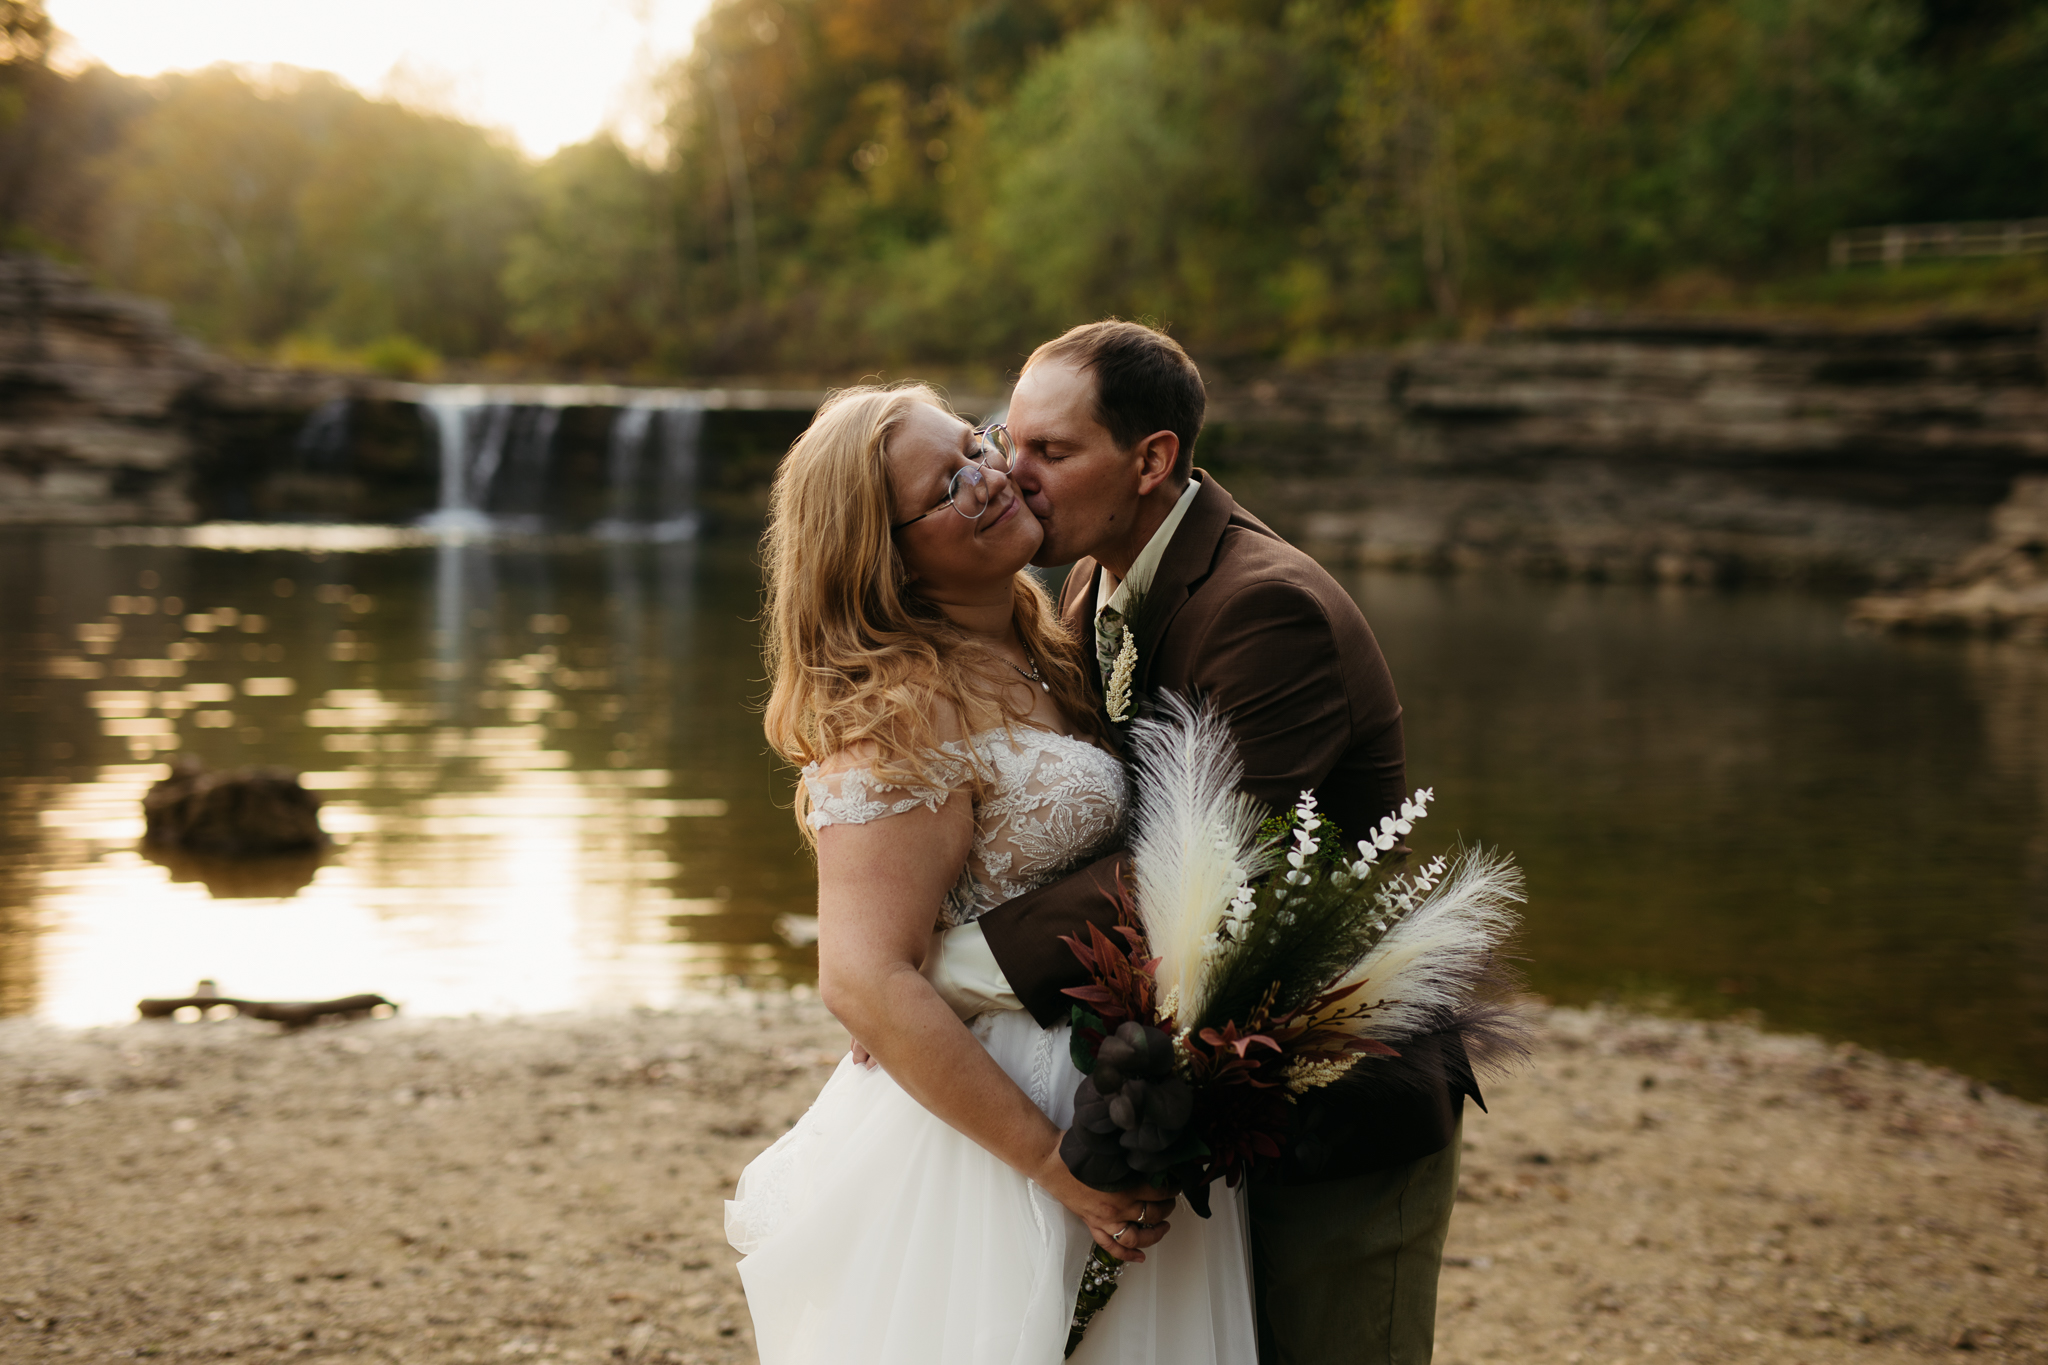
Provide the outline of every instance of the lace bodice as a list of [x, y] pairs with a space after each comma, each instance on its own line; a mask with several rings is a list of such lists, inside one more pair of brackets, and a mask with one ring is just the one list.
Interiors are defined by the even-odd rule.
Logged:
[[944, 928], [969, 923], [997, 905], [1053, 880], [1056, 876], [1115, 847], [1128, 795], [1124, 770], [1117, 758], [1083, 741], [1037, 729], [1018, 727], [1011, 730], [995, 729], [941, 746], [953, 759], [938, 775], [952, 779], [946, 788], [897, 786], [879, 781], [869, 767], [854, 767], [826, 774], [814, 762], [801, 773], [811, 798], [810, 827], [873, 822], [923, 806], [935, 810], [968, 779], [967, 744], [994, 772], [992, 787], [975, 809], [975, 838], [964, 870], [940, 909], [936, 921]]

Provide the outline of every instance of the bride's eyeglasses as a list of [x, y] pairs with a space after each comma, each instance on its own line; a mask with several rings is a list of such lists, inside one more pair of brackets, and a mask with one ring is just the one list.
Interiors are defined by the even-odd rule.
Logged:
[[1004, 424], [993, 423], [971, 432], [975, 443], [968, 463], [961, 466], [949, 481], [945, 498], [922, 514], [891, 526], [892, 534], [949, 506], [959, 515], [971, 521], [979, 518], [988, 508], [991, 492], [983, 471], [990, 470], [1009, 473], [1015, 465], [1016, 446]]

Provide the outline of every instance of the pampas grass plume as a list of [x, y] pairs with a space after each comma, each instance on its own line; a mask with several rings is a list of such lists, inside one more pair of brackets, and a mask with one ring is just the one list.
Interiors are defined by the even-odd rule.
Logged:
[[1466, 1007], [1474, 992], [1485, 984], [1518, 921], [1514, 906], [1525, 900], [1523, 873], [1509, 855], [1497, 849], [1476, 848], [1460, 851], [1443, 878], [1420, 905], [1398, 921], [1372, 950], [1337, 983], [1339, 987], [1365, 983], [1353, 1000], [1361, 1003], [1387, 1002], [1350, 1025], [1360, 1036], [1385, 1040], [1434, 1033]]
[[1205, 941], [1214, 933], [1240, 884], [1272, 868], [1276, 856], [1257, 842], [1262, 808], [1237, 790], [1242, 770], [1232, 735], [1218, 710], [1206, 704], [1198, 710], [1176, 696], [1163, 698], [1161, 719], [1137, 722], [1130, 746], [1138, 770], [1132, 844], [1137, 903], [1152, 953], [1160, 959], [1157, 978], [1163, 999], [1171, 991], [1180, 1021], [1199, 1019], [1211, 985]]

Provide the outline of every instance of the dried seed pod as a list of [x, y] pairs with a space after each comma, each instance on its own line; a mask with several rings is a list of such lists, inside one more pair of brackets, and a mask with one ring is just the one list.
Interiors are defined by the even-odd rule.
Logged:
[[1178, 1146], [1193, 1112], [1193, 1090], [1173, 1072], [1174, 1057], [1172, 1036], [1157, 1028], [1129, 1020], [1098, 1045], [1093, 1071], [1076, 1090], [1074, 1123], [1061, 1142], [1062, 1158], [1076, 1177], [1095, 1188], [1119, 1189], [1168, 1169], [1162, 1155]]

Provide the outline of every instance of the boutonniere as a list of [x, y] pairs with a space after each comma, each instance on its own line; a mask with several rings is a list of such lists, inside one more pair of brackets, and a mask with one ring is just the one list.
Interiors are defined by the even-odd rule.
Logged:
[[1133, 717], [1133, 689], [1139, 657], [1137, 629], [1147, 603], [1147, 595], [1142, 591], [1127, 592], [1120, 610], [1111, 617], [1114, 624], [1098, 621], [1098, 630], [1103, 632], [1099, 647], [1106, 647], [1108, 640], [1106, 627], [1120, 633], [1114, 658], [1108, 661], [1104, 689], [1104, 708], [1111, 722], [1122, 725]]
[[1111, 722], [1122, 723], [1130, 720], [1131, 693], [1133, 677], [1138, 659], [1135, 631], [1127, 622], [1122, 629], [1122, 641], [1108, 680], [1106, 694], [1106, 710]]

